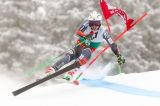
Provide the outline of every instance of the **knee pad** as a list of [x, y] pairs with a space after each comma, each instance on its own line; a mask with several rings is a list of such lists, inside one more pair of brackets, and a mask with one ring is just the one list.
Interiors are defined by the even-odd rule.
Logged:
[[87, 58], [84, 57], [80, 59], [79, 60], [80, 65], [83, 65], [87, 63], [88, 62]]
[[86, 64], [91, 57], [91, 53], [92, 53], [90, 49], [89, 48], [85, 48], [87, 49], [82, 50], [82, 53], [79, 58], [79, 63], [82, 65]]

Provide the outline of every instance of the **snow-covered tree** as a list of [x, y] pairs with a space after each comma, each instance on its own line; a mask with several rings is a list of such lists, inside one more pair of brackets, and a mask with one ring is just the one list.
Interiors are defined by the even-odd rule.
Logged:
[[[83, 21], [88, 15], [91, 11], [96, 10], [100, 11], [99, 4], [99, 0], [85, 0], [81, 1], [77, 0], [20, 0], [0, 0], [0, 62], [0, 66], [3, 71], [7, 72], [7, 71], [20, 73], [24, 72], [28, 72], [32, 70], [32, 68], [36, 67], [44, 61], [53, 56], [55, 56], [63, 52], [72, 47], [73, 43], [74, 43], [73, 39], [76, 39], [74, 35], [76, 30]], [[152, 1], [150, 0], [129, 0], [113, 1], [109, 0], [112, 4], [123, 9], [128, 13], [130, 17], [137, 18], [145, 12], [149, 14], [142, 22], [137, 25], [130, 31], [120, 40], [117, 43], [121, 49], [122, 52], [126, 58], [126, 63], [123, 68], [126, 73], [139, 72], [138, 70], [146, 71], [155, 70], [160, 68], [160, 26], [159, 28], [160, 22], [160, 2], [157, 0]], [[114, 37], [122, 31], [124, 27], [124, 25], [118, 23], [120, 19], [119, 17], [114, 17], [110, 21], [113, 37]], [[109, 53], [110, 54], [104, 53], [98, 61], [102, 62], [104, 66], [108, 62], [113, 60], [113, 54]], [[104, 47], [105, 43], [101, 46]], [[101, 48], [96, 51], [102, 50]], [[46, 67], [44, 66], [42, 69]]]

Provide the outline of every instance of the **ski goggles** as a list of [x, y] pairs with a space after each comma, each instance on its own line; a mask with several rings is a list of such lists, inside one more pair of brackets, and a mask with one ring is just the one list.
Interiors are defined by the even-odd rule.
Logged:
[[89, 21], [89, 25], [90, 27], [93, 26], [100, 26], [101, 25], [100, 21]]

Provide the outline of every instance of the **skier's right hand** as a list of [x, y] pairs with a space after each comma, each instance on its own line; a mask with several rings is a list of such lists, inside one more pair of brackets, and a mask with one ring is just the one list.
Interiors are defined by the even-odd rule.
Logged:
[[94, 33], [92, 30], [89, 34], [84, 36], [84, 39], [88, 39], [91, 38], [91, 37]]
[[83, 37], [85, 40], [90, 38], [92, 36], [90, 34], [86, 35], [85, 37]]

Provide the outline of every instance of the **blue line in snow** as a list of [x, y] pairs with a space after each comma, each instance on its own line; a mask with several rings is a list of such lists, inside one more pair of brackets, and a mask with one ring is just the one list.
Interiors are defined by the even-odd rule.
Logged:
[[120, 92], [134, 95], [147, 96], [152, 97], [156, 97], [160, 98], [160, 91], [155, 91], [143, 89], [134, 87], [121, 84], [119, 84], [111, 82], [100, 80], [82, 80], [81, 83], [88, 86], [95, 87], [99, 87], [109, 89]]

